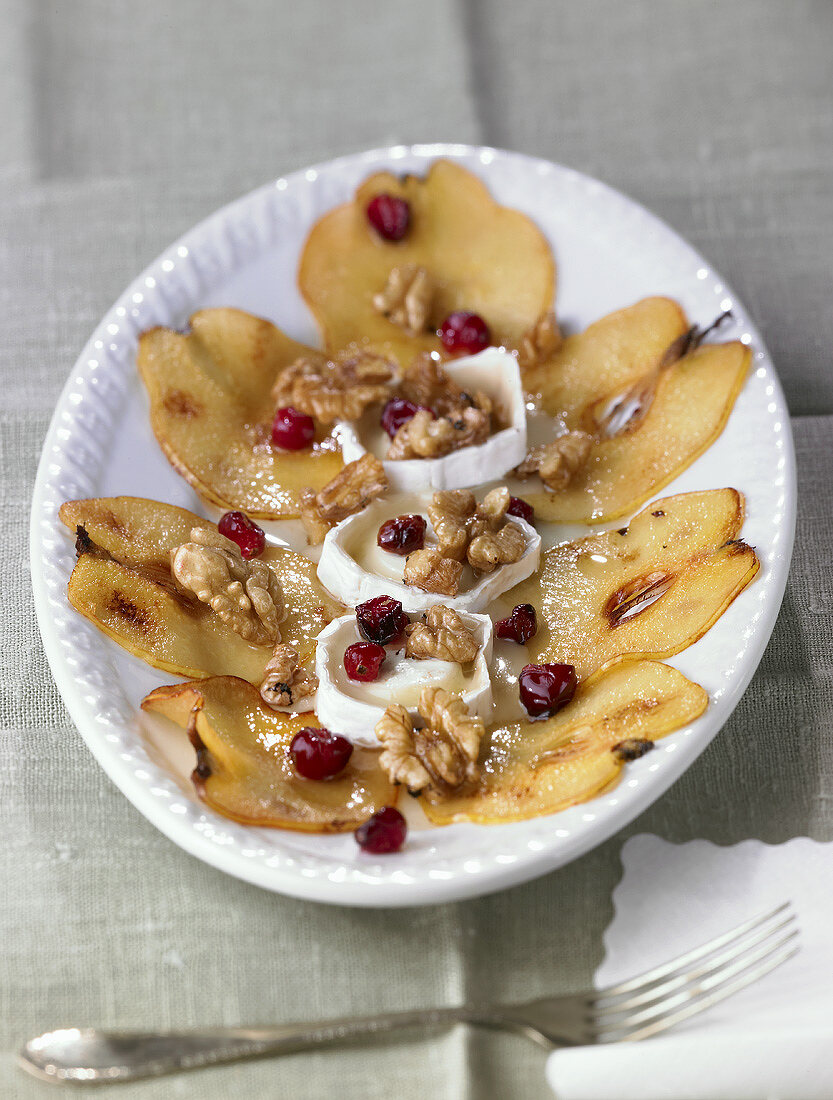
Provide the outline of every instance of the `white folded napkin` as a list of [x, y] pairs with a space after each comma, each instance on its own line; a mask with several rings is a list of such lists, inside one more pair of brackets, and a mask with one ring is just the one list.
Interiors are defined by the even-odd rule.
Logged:
[[754, 985], [665, 1035], [637, 1043], [622, 1043], [557, 1051], [548, 1059], [547, 1079], [559, 1100], [770, 1100], [831, 1100], [833, 1096], [833, 846], [799, 838], [775, 847], [751, 840], [732, 847], [719, 847], [702, 840], [676, 846], [651, 835], [633, 837], [623, 848], [624, 875], [613, 896], [615, 915], [605, 935], [606, 957], [594, 976], [597, 989], [623, 980], [670, 959], [787, 900], [792, 901], [801, 928], [800, 954]]

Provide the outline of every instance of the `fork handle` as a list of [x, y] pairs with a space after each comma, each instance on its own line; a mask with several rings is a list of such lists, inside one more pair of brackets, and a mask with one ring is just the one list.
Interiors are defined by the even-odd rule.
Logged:
[[308, 1023], [293, 1023], [269, 1027], [239, 1028], [208, 1028], [183, 1031], [148, 1032], [66, 1028], [48, 1032], [28, 1041], [21, 1050], [19, 1058], [22, 1067], [41, 1079], [53, 1082], [99, 1083], [128, 1081], [238, 1060], [283, 1054], [338, 1044], [356, 1038], [416, 1027], [447, 1026], [462, 1022], [499, 1026], [505, 1021], [498, 1009], [475, 1009], [450, 1007]]

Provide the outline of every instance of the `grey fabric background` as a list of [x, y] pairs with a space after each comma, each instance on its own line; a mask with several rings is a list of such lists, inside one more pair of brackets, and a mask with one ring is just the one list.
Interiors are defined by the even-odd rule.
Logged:
[[[726, 729], [685, 777], [627, 832], [651, 830], [678, 842], [702, 835], [726, 844], [752, 836], [774, 843], [795, 835], [833, 838], [833, 688], [831, 678], [833, 446], [833, 8], [828, 0], [584, 0], [310, 2], [239, 0], [0, 0], [0, 371], [0, 497], [2, 697], [0, 980], [0, 1096], [29, 1098], [52, 1094], [14, 1069], [13, 1050], [26, 1035], [66, 1022], [158, 1027], [300, 1018], [500, 996], [521, 998], [587, 983], [600, 957], [623, 836], [539, 882], [476, 901], [406, 913], [333, 909], [276, 897], [226, 877], [181, 853], [139, 816], [96, 766], [62, 709], [37, 637], [27, 569], [28, 508], [38, 453], [58, 392], [94, 324], [128, 281], [172, 239], [221, 204], [273, 176], [318, 159], [392, 141], [480, 141], [545, 156], [599, 176], [649, 205], [701, 249], [735, 286], [765, 334], [789, 397], [799, 457], [801, 505], [794, 569], [775, 636], [749, 691]], [[471, 1098], [546, 1097], [542, 1053], [518, 1039], [463, 1032], [224, 1069], [120, 1090], [122, 1097], [326, 1096]]]

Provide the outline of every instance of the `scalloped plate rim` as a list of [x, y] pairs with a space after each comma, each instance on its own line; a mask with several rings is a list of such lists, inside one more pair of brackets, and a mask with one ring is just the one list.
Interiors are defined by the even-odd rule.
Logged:
[[[533, 174], [555, 174], [624, 207], [671, 238], [733, 301], [767, 374], [775, 417], [780, 417], [784, 439], [783, 472], [784, 497], [781, 548], [770, 563], [769, 600], [744, 650], [743, 667], [722, 694], [721, 717], [714, 716], [714, 703], [704, 718], [674, 737], [696, 732], [700, 735], [672, 759], [666, 756], [661, 772], [627, 793], [625, 805], [606, 815], [588, 813], [589, 825], [559, 837], [558, 823], [564, 813], [507, 826], [448, 826], [453, 830], [523, 830], [528, 825], [549, 820], [554, 824], [548, 843], [509, 846], [526, 849], [522, 855], [497, 857], [484, 867], [479, 859], [450, 871], [442, 869], [415, 878], [400, 866], [407, 853], [389, 858], [390, 874], [373, 877], [378, 865], [358, 866], [347, 880], [334, 867], [315, 871], [270, 865], [266, 859], [248, 859], [238, 844], [215, 840], [192, 822], [165, 812], [148, 779], [141, 779], [108, 743], [100, 728], [109, 722], [86, 701], [64, 654], [53, 618], [46, 574], [50, 554], [42, 541], [51, 452], [56, 447], [61, 424], [71, 407], [75, 385], [91, 355], [109, 323], [174, 252], [220, 229], [273, 193], [279, 180], [273, 180], [218, 209], [174, 241], [119, 296], [86, 343], [63, 388], [45, 438], [34, 487], [30, 526], [30, 560], [35, 608], [47, 658], [69, 714], [102, 769], [139, 811], [172, 841], [192, 855], [244, 881], [291, 896], [333, 904], [376, 907], [395, 907], [431, 904], [479, 896], [525, 882], [566, 864], [615, 834], [664, 793], [697, 758], [723, 726], [748, 685], [769, 641], [786, 585], [795, 527], [796, 507], [796, 471], [788, 411], [778, 379], [762, 339], [729, 286], [688, 243], [655, 214], [603, 182], [547, 160], [491, 147], [442, 143], [382, 147], [336, 158], [280, 177], [286, 187], [312, 182], [319, 175], [356, 167], [396, 169], [397, 161], [414, 158], [423, 165], [440, 156], [485, 167], [494, 162], [515, 162]], [[590, 812], [600, 798], [582, 805]], [[229, 824], [219, 819], [220, 833]], [[114, 644], [101, 635], [101, 645]], [[661, 493], [675, 491], [673, 483]]]

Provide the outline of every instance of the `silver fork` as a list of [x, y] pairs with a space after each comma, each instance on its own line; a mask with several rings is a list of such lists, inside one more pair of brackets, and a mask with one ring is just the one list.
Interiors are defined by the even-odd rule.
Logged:
[[137, 1079], [241, 1059], [295, 1052], [402, 1029], [467, 1023], [518, 1032], [547, 1048], [646, 1039], [695, 1016], [763, 977], [798, 952], [798, 927], [789, 901], [660, 966], [627, 981], [600, 990], [532, 1001], [524, 1004], [450, 1007], [317, 1022], [246, 1028], [211, 1028], [173, 1032], [128, 1032], [71, 1028], [47, 1032], [25, 1043], [19, 1056], [21, 1066], [41, 1079], [57, 1083], [96, 1084]]

